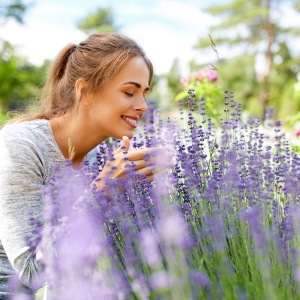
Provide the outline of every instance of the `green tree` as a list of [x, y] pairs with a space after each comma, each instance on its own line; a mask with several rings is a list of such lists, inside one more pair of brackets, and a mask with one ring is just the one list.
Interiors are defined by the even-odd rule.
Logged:
[[0, 110], [6, 111], [10, 109], [23, 109], [28, 103], [36, 98], [39, 88], [43, 82], [44, 78], [46, 64], [41, 67], [37, 67], [29, 63], [26, 58], [17, 56], [13, 45], [6, 41], [0, 46]]
[[[286, 28], [279, 27], [279, 21], [273, 17], [275, 11], [278, 11], [283, 3], [289, 1], [271, 0], [233, 0], [228, 3], [223, 5], [216, 5], [208, 7], [206, 11], [221, 19], [220, 23], [210, 28], [211, 33], [215, 44], [217, 48], [224, 46], [232, 48], [236, 46], [246, 55], [252, 57], [252, 63], [256, 63], [258, 57], [262, 58], [260, 64], [260, 74], [256, 74], [256, 78], [253, 82], [253, 89], [261, 101], [261, 116], [264, 117], [266, 108], [270, 103], [271, 96], [270, 92], [273, 87], [274, 60], [280, 48], [280, 43], [284, 42], [287, 48], [287, 41], [300, 34], [300, 27]], [[196, 49], [201, 49], [212, 46], [212, 42], [210, 38], [200, 39], [195, 46]], [[295, 72], [285, 72], [285, 76], [290, 76], [289, 79], [295, 80]], [[246, 64], [239, 67], [249, 69], [249, 63], [244, 61]], [[293, 57], [284, 57], [291, 62]], [[223, 72], [226, 78], [228, 73]], [[231, 72], [238, 70], [232, 68]], [[282, 78], [285, 82], [288, 78]], [[246, 72], [244, 72], [246, 79], [247, 77]], [[281, 63], [286, 64], [286, 60]], [[290, 54], [290, 49], [287, 49]]]
[[277, 112], [278, 118], [283, 119], [287, 116], [293, 115], [299, 110], [300, 104], [300, 99], [295, 98], [295, 84], [297, 81], [297, 75], [300, 71], [300, 57], [293, 57], [291, 53], [289, 48], [285, 42], [281, 42], [278, 47], [278, 49], [274, 57], [274, 65], [270, 75], [268, 79], [271, 87], [269, 91], [269, 101], [271, 105], [277, 108], [278, 114]]
[[77, 27], [81, 30], [89, 35], [98, 32], [115, 32], [119, 30], [119, 29], [115, 24], [114, 17], [111, 9], [109, 8], [99, 8], [94, 12], [89, 14], [78, 22]]
[[170, 91], [170, 95], [171, 99], [174, 99], [177, 94], [182, 90], [182, 84], [180, 80], [181, 77], [179, 65], [179, 61], [178, 59], [174, 59], [174, 60], [171, 67], [169, 71], [165, 76], [167, 82], [167, 86]]
[[21, 0], [1, 0], [0, 5], [0, 20], [6, 21], [8, 19], [12, 18], [19, 22], [19, 23], [23, 23], [23, 18], [26, 11], [27, 7]]
[[[8, 96], [8, 91], [12, 91], [15, 86], [10, 86], [10, 84], [15, 81], [10, 76], [14, 69], [16, 65], [16, 56], [14, 52], [13, 46], [9, 43], [0, 38], [0, 126], [7, 117], [6, 112], [8, 105], [11, 101]], [[28, 7], [20, 0], [1, 0], [0, 5], [0, 25], [10, 19], [13, 19], [20, 23], [24, 23], [23, 22], [24, 15]], [[12, 59], [12, 61], [9, 60]]]

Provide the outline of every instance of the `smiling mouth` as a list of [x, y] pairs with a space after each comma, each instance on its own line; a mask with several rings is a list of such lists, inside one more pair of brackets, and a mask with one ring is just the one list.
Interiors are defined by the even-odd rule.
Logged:
[[137, 126], [137, 124], [138, 118], [134, 118], [125, 116], [121, 116], [124, 121], [128, 124], [134, 128], [138, 127]]

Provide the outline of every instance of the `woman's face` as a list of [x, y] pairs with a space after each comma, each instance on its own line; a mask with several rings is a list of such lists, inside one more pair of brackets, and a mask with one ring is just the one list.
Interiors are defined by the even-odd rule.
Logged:
[[94, 94], [87, 122], [89, 123], [89, 132], [99, 140], [103, 140], [109, 137], [120, 138], [120, 139], [124, 136], [132, 137], [134, 129], [137, 127], [139, 121], [147, 109], [145, 98], [146, 95], [149, 90], [149, 71], [147, 66], [142, 57], [136, 57], [129, 60], [128, 62], [112, 80], [102, 89]]

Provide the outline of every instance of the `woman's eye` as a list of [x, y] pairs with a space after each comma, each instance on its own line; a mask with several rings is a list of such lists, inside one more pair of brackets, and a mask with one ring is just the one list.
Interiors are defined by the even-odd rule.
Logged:
[[130, 97], [134, 96], [133, 95], [133, 93], [131, 93], [125, 92], [126, 95]]

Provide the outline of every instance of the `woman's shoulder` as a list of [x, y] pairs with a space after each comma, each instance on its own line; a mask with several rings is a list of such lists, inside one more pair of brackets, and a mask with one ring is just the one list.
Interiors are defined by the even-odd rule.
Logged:
[[49, 121], [44, 119], [39, 119], [37, 120], [26, 121], [8, 124], [1, 128], [0, 133], [0, 139], [3, 140], [9, 140], [14, 139], [16, 143], [18, 139], [30, 139], [36, 140], [34, 139], [39, 139], [40, 135], [49, 135], [51, 132], [50, 128]]
[[53, 164], [64, 162], [64, 158], [59, 149], [55, 140], [49, 121], [45, 119], [37, 119], [39, 120], [24, 121], [5, 125], [0, 131], [0, 156], [12, 157], [17, 156], [36, 158], [45, 163], [49, 161], [53, 161]]
[[51, 128], [48, 120], [33, 120], [31, 121], [27, 121], [9, 124], [5, 125], [0, 131], [0, 151], [23, 153], [32, 152], [39, 152], [44, 153], [49, 146], [49, 142], [48, 142], [51, 138]]

